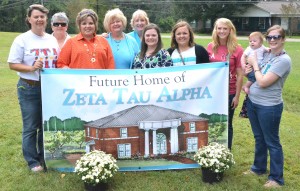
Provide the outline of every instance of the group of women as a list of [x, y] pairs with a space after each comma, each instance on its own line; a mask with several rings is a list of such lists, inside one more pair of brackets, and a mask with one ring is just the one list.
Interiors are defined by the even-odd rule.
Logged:
[[232, 147], [233, 132], [232, 121], [235, 109], [238, 105], [244, 75], [254, 70], [256, 81], [250, 88], [248, 107], [248, 114], [255, 140], [255, 149], [254, 162], [250, 171], [245, 172], [260, 175], [267, 172], [267, 153], [270, 152], [270, 173], [266, 187], [275, 187], [283, 185], [283, 153], [279, 138], [279, 125], [283, 108], [282, 91], [284, 82], [290, 72], [291, 60], [284, 50], [285, 34], [283, 28], [277, 25], [270, 28], [266, 34], [266, 39], [269, 45], [270, 51], [265, 54], [262, 62], [258, 63], [255, 55], [248, 58], [248, 64], [243, 72], [241, 65], [241, 57], [244, 49], [238, 44], [235, 27], [229, 19], [219, 18], [215, 22], [212, 34], [212, 41], [208, 44], [206, 50], [203, 46], [195, 44], [193, 30], [186, 21], [178, 21], [171, 31], [171, 46], [168, 50], [163, 49], [159, 26], [149, 22], [146, 12], [141, 10], [134, 12], [130, 23], [134, 31], [127, 34], [123, 32], [127, 25], [127, 19], [119, 8], [107, 11], [104, 20], [104, 27], [107, 33], [97, 36], [98, 22], [98, 16], [92, 9], [84, 9], [77, 14], [76, 23], [80, 32], [72, 38], [66, 33], [69, 21], [65, 13], [56, 13], [51, 20], [53, 34], [49, 35], [45, 32], [48, 10], [41, 5], [34, 4], [28, 8], [26, 21], [30, 29], [16, 38], [12, 45], [8, 60], [10, 68], [17, 71], [20, 78], [17, 87], [23, 122], [23, 141], [22, 145], [24, 158], [33, 172], [39, 172], [45, 169], [44, 163], [41, 106], [40, 78], [39, 71], [43, 68], [79, 68], [102, 69], [139, 69], [187, 65], [223, 61], [228, 61], [230, 73], [229, 80], [229, 91], [228, 148]]

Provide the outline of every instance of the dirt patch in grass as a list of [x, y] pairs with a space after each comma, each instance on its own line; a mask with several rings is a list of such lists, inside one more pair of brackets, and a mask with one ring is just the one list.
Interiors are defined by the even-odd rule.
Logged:
[[167, 160], [170, 160], [179, 162], [185, 164], [192, 164], [196, 163], [195, 161], [189, 158], [184, 157], [180, 156], [171, 155], [167, 155], [167, 156], [162, 157]]
[[75, 166], [77, 160], [81, 158], [82, 154], [65, 154], [65, 158], [73, 165]]

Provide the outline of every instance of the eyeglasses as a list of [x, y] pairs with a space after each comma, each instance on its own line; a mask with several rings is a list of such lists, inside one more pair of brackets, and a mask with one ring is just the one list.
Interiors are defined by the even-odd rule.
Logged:
[[53, 23], [54, 28], [55, 27], [59, 27], [59, 25], [62, 27], [66, 27], [67, 25], [67, 23]]
[[274, 36], [268, 35], [267, 37], [266, 35], [266, 40], [269, 41], [273, 40], [271, 39], [278, 40], [283, 37], [280, 35], [272, 35]]

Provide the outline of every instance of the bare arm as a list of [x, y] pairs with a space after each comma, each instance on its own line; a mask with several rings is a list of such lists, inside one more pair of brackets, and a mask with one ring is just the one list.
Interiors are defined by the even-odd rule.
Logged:
[[247, 57], [244, 53], [241, 58], [241, 63], [243, 74], [246, 75], [245, 73], [245, 69], [247, 64]]
[[33, 72], [39, 69], [42, 69], [43, 68], [43, 64], [42, 61], [38, 60], [36, 61], [35, 61], [33, 66], [29, 66], [24, 64], [18, 63], [9, 63], [9, 66], [11, 70], [14, 70], [20, 72]]
[[237, 75], [236, 88], [235, 98], [234, 96], [232, 103], [231, 104], [232, 108], [236, 108], [238, 106], [239, 102], [240, 93], [242, 88], [243, 78], [243, 73], [242, 68], [237, 68], [236, 71]]
[[256, 81], [260, 88], [265, 88], [271, 85], [279, 79], [279, 76], [274, 73], [270, 72], [266, 73], [268, 74], [263, 75], [261, 72], [257, 62], [256, 54], [253, 56], [249, 57], [248, 61], [253, 67], [253, 71], [254, 69]]

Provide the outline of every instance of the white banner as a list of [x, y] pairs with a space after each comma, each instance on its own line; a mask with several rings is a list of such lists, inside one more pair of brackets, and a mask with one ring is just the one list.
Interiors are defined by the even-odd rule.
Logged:
[[[73, 171], [75, 162], [83, 153], [95, 149], [102, 150], [113, 155], [117, 160], [121, 171], [128, 171], [194, 168], [199, 166], [192, 159], [195, 151], [202, 146], [207, 144], [210, 138], [225, 143], [227, 139], [228, 91], [228, 64], [221, 62], [186, 66], [139, 70], [86, 70], [64, 69], [46, 69], [41, 73], [42, 89], [44, 132], [45, 158], [48, 167], [64, 171]], [[209, 136], [209, 129], [224, 127], [221, 135], [215, 135]]]

